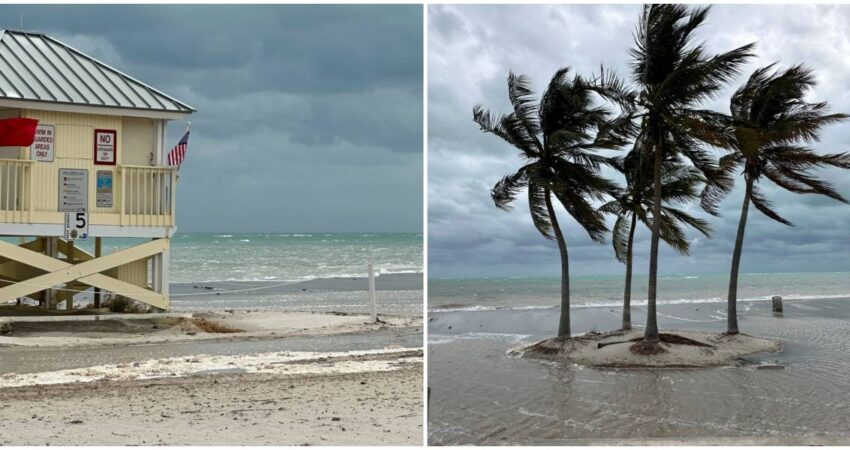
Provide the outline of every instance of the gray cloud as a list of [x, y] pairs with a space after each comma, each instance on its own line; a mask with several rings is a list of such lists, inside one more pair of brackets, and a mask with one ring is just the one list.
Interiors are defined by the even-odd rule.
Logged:
[[[628, 76], [628, 50], [641, 6], [637, 5], [554, 5], [430, 6], [429, 10], [429, 269], [432, 276], [530, 276], [557, 275], [559, 268], [556, 246], [539, 235], [530, 223], [527, 206], [520, 200], [509, 214], [494, 208], [487, 192], [498, 179], [521, 164], [516, 151], [493, 136], [481, 134], [471, 119], [471, 107], [478, 102], [497, 112], [511, 108], [506, 96], [505, 78], [509, 70], [529, 75], [539, 92], [557, 68], [568, 66], [583, 74], [598, 72], [600, 64]], [[850, 39], [846, 25], [850, 20], [850, 6], [768, 5], [751, 6], [715, 5], [705, 26], [697, 33], [713, 51], [724, 51], [754, 41], [758, 43], [758, 56], [725, 93], [705, 106], [728, 112], [728, 97], [754, 68], [778, 61], [785, 66], [802, 62], [815, 69], [819, 83], [810, 98], [828, 100], [835, 111], [850, 112], [850, 92], [846, 88], [850, 75]], [[767, 183], [762, 186], [779, 211], [797, 226], [785, 227], [751, 210], [748, 224], [742, 271], [850, 271], [850, 206], [828, 199], [787, 193]], [[716, 231], [712, 240], [693, 234], [692, 255], [683, 257], [662, 246], [660, 270], [667, 273], [727, 272], [742, 199], [741, 185], [722, 203], [722, 217], [708, 217]], [[620, 274], [624, 267], [614, 261], [610, 245], [595, 245], [564, 213], [573, 274]], [[850, 124], [830, 127], [816, 147], [821, 152], [850, 151]], [[649, 233], [641, 229], [636, 235], [636, 271], [646, 273]], [[825, 170], [819, 174], [850, 198], [850, 175], [837, 170]]]
[[[26, 31], [45, 32], [199, 109], [193, 116], [189, 156], [181, 174], [178, 224], [183, 231], [422, 231], [422, 7], [417, 5], [250, 5], [84, 5], [4, 5], [0, 7], [5, 27], [17, 29], [22, 13]], [[175, 143], [184, 132], [184, 124], [171, 124], [168, 143]]]

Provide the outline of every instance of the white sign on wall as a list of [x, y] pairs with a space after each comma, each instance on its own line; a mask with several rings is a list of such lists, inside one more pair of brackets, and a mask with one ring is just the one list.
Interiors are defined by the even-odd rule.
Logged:
[[89, 220], [87, 212], [65, 212], [65, 225], [64, 238], [67, 240], [87, 240], [89, 233]]
[[58, 203], [60, 212], [86, 212], [88, 204], [88, 170], [84, 169], [59, 169], [59, 193]]
[[94, 163], [100, 165], [116, 165], [117, 145], [117, 132], [113, 130], [96, 129], [94, 132]]
[[43, 162], [50, 162], [54, 161], [54, 151], [55, 129], [53, 125], [43, 125], [41, 124], [37, 126], [33, 143], [30, 147], [30, 159], [33, 160]]

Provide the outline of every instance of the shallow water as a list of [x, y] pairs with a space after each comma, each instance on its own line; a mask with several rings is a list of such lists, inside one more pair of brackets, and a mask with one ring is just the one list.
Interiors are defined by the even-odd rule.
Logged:
[[[429, 407], [429, 443], [437, 445], [460, 444], [553, 444], [582, 439], [757, 437], [833, 437], [848, 444], [850, 438], [850, 301], [839, 299], [786, 301], [783, 317], [775, 317], [766, 302], [740, 302], [740, 329], [748, 334], [782, 340], [785, 345], [783, 352], [747, 358], [750, 364], [729, 368], [662, 370], [658, 369], [593, 369], [573, 365], [509, 358], [505, 353], [508, 349], [550, 336], [557, 326], [557, 309], [430, 313], [428, 366], [431, 395]], [[726, 319], [722, 303], [667, 305], [659, 309], [660, 328], [724, 331]], [[618, 328], [620, 308], [592, 307], [573, 309], [574, 333]], [[645, 310], [640, 306], [632, 312], [637, 324], [645, 317]]]
[[[214, 282], [172, 284], [172, 311], [210, 311], [258, 309], [262, 310], [365, 313], [369, 313], [368, 279], [361, 277], [325, 278], [295, 282]], [[423, 316], [423, 275], [419, 274], [386, 274], [376, 278], [376, 306], [379, 314]]]

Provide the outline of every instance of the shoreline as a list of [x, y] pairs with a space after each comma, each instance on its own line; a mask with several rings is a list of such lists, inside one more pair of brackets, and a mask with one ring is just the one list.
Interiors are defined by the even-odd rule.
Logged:
[[380, 323], [371, 323], [368, 314], [262, 311], [196, 313], [193, 318], [123, 319], [71, 322], [13, 322], [11, 331], [0, 339], [0, 421], [6, 425], [0, 439], [1, 445], [307, 445], [375, 444], [418, 445], [422, 443], [422, 391], [424, 359], [421, 316], [379, 316]]
[[[275, 339], [304, 336], [326, 336], [336, 334], [361, 333], [391, 329], [400, 331], [422, 329], [422, 318], [415, 316], [391, 315], [377, 315], [382, 322], [370, 323], [370, 316], [363, 314], [332, 312], [292, 312], [269, 310], [229, 310], [225, 312], [192, 313], [192, 318], [168, 317], [144, 319], [125, 319], [118, 315], [105, 319], [84, 322], [64, 321], [54, 318], [41, 322], [15, 322], [11, 315], [11, 331], [0, 336], [0, 348], [27, 347], [50, 348], [89, 348], [157, 344]], [[240, 331], [236, 332], [208, 332], [195, 325], [196, 321], [207, 321]]]

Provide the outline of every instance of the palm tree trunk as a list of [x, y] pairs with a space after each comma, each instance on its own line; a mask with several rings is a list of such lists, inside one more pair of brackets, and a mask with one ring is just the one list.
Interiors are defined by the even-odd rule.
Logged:
[[627, 243], [626, 264], [625, 285], [624, 294], [624, 300], [622, 326], [622, 330], [631, 330], [630, 300], [631, 294], [632, 272], [633, 250], [633, 241], [636, 224], [636, 214], [633, 214]]
[[652, 224], [648, 289], [647, 319], [644, 340], [647, 342], [658, 342], [659, 338], [657, 325], [656, 306], [658, 252], [660, 232], [661, 202], [661, 178], [662, 154], [663, 148], [661, 135], [659, 131], [654, 157]]
[[751, 198], [753, 182], [749, 179], [746, 180], [746, 189], [741, 212], [733, 254], [728, 295], [727, 317], [727, 334], [736, 334], [739, 332], [737, 320], [737, 290], [739, 266], [741, 257], [749, 204]]
[[558, 337], [569, 337], [571, 334], [570, 319], [570, 296], [569, 273], [569, 266], [567, 246], [560, 228], [551, 200], [548, 188], [545, 192], [545, 201], [547, 210], [560, 253], [561, 263], [561, 307], [558, 333]]

